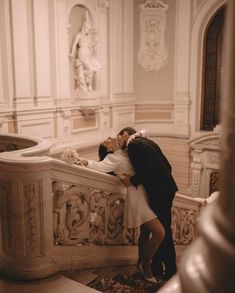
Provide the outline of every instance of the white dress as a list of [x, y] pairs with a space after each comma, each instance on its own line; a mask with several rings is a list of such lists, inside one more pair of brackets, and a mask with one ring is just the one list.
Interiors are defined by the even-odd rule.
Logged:
[[[127, 191], [125, 208], [124, 217], [124, 225], [128, 228], [132, 228], [137, 227], [157, 217], [156, 215], [149, 206], [148, 201], [147, 195], [142, 185], [139, 185], [137, 188], [133, 186], [127, 187]], [[87, 167], [103, 172], [107, 173], [113, 171], [117, 176], [121, 178], [125, 174], [134, 174], [133, 168], [126, 152], [120, 149], [113, 153], [106, 156], [104, 160], [99, 162], [91, 160], [88, 160], [88, 164]]]

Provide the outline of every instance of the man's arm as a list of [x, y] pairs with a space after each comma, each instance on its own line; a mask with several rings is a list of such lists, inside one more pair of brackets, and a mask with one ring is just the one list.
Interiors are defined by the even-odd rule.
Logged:
[[138, 142], [134, 140], [128, 146], [127, 150], [129, 158], [132, 164], [134, 169], [135, 175], [131, 176], [130, 179], [130, 183], [136, 187], [139, 185], [144, 183], [146, 176], [147, 178], [147, 173], [148, 173], [146, 169], [147, 168], [145, 160], [145, 155], [142, 147]]

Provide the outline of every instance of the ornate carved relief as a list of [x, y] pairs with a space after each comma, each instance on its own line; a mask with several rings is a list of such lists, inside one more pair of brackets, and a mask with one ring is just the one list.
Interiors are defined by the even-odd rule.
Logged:
[[55, 243], [60, 244], [74, 244], [81, 243], [83, 240], [88, 238], [89, 234], [88, 227], [89, 229], [89, 209], [90, 193], [89, 189], [76, 187], [72, 185], [71, 186], [55, 182], [54, 181], [53, 186], [53, 203], [54, 225], [54, 229]]
[[219, 174], [213, 175], [213, 182], [211, 182], [211, 173], [215, 171], [219, 170], [220, 162], [220, 137], [219, 132], [211, 132], [213, 133], [203, 134], [193, 139], [191, 143], [191, 151], [192, 161], [191, 165], [192, 187], [191, 189], [193, 192], [192, 196], [197, 197], [207, 198], [214, 190], [218, 191], [218, 178], [214, 178]]
[[150, 71], [156, 71], [163, 67], [167, 63], [168, 53], [166, 47], [165, 41], [166, 21], [166, 13], [168, 9], [168, 5], [159, 0], [147, 0], [145, 3], [140, 5], [141, 10], [140, 15], [140, 46], [138, 56], [138, 62], [145, 70]]
[[15, 238], [14, 227], [13, 219], [14, 220], [12, 209], [13, 209], [13, 200], [11, 194], [11, 188], [9, 182], [0, 180], [1, 207], [2, 227], [3, 248], [3, 250], [9, 254], [14, 254], [16, 251], [16, 244], [17, 242]]
[[23, 214], [25, 242], [25, 256], [42, 256], [44, 252], [43, 249], [43, 231], [42, 231], [44, 224], [42, 218], [42, 202], [41, 193], [40, 182], [36, 182], [38, 183], [26, 184], [23, 187], [23, 191], [24, 195], [23, 202]]
[[196, 228], [197, 212], [194, 210], [187, 209], [174, 206], [172, 212], [172, 223], [173, 237], [175, 244], [188, 244], [197, 236], [196, 231], [197, 233]]
[[54, 234], [55, 244], [67, 244], [74, 245], [79, 243], [83, 245], [96, 244], [96, 245], [113, 244], [117, 245], [122, 244], [131, 244], [136, 243], [138, 237], [136, 229], [127, 231], [123, 226], [123, 215], [125, 202], [124, 198], [112, 194], [104, 191], [65, 184], [57, 182], [53, 182], [53, 192]]
[[117, 243], [115, 244], [124, 243], [126, 242], [124, 232], [123, 219], [125, 202], [123, 198], [112, 198], [107, 201], [108, 210], [107, 225], [107, 240], [106, 240], [108, 244]]
[[192, 194], [195, 198], [196, 197], [200, 194], [200, 182], [201, 174], [200, 170], [193, 170], [192, 173]]
[[202, 150], [200, 149], [195, 149], [191, 150], [191, 155], [193, 159], [193, 162], [196, 163], [201, 163], [201, 158]]

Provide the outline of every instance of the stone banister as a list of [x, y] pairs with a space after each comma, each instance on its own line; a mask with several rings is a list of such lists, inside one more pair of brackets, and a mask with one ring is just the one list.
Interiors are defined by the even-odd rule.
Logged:
[[[0, 265], [1, 272], [11, 277], [21, 279], [40, 279], [51, 275], [63, 270], [72, 270], [82, 268], [100, 267], [110, 265], [132, 264], [136, 262], [137, 250], [138, 229], [127, 229], [123, 227], [123, 216], [125, 205], [125, 195], [126, 189], [121, 185], [117, 177], [76, 165], [69, 165], [62, 161], [48, 156], [50, 145], [46, 140], [35, 138], [18, 136], [12, 135], [0, 135], [1, 149], [3, 150], [0, 154], [0, 206], [1, 210]], [[200, 211], [206, 205], [206, 199], [194, 198], [177, 193], [174, 202], [172, 223], [175, 245], [189, 245], [197, 236], [197, 221]]]

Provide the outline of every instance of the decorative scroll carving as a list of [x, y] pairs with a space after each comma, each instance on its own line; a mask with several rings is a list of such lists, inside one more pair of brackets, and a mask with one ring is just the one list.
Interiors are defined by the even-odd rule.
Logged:
[[74, 244], [81, 243], [84, 239], [88, 238], [89, 234], [88, 228], [89, 226], [89, 206], [90, 194], [89, 189], [76, 187], [72, 185], [71, 186], [60, 184], [62, 183], [53, 182], [53, 202], [54, 226], [55, 242], [61, 244]]
[[107, 204], [109, 208], [108, 211], [107, 232], [107, 243], [111, 244], [114, 243], [127, 243], [127, 239], [124, 239], [125, 237], [124, 233], [123, 220], [125, 202], [123, 198], [113, 198], [108, 200]]
[[159, 0], [147, 0], [145, 3], [140, 5], [141, 9], [140, 16], [140, 47], [138, 55], [138, 62], [145, 70], [150, 71], [156, 71], [163, 67], [167, 63], [168, 53], [166, 47], [165, 41], [166, 21], [166, 11], [168, 10], [168, 6]]
[[25, 184], [23, 188], [24, 192], [23, 205], [24, 220], [25, 246], [25, 256], [39, 256], [43, 255], [43, 234], [41, 229], [43, 229], [43, 224], [42, 219], [41, 212], [42, 201], [40, 191], [40, 182], [36, 182], [38, 183]]
[[196, 228], [197, 212], [194, 210], [187, 209], [174, 206], [172, 212], [172, 223], [173, 237], [175, 244], [189, 244], [196, 236]]
[[136, 243], [138, 238], [137, 231], [139, 229], [130, 229], [126, 230], [123, 226], [123, 217], [125, 201], [122, 197], [111, 194], [104, 191], [97, 190], [76, 186], [63, 184], [58, 182], [53, 182], [53, 192], [54, 234], [55, 242], [56, 244], [71, 245], [80, 244], [85, 245], [94, 244], [99, 245], [110, 244], [115, 245]]
[[89, 242], [97, 244], [104, 244], [106, 241], [106, 205], [108, 197], [112, 195], [111, 194], [106, 192], [104, 192], [97, 190], [93, 190], [92, 193], [92, 197], [90, 203], [91, 214], [90, 223], [90, 233]]

